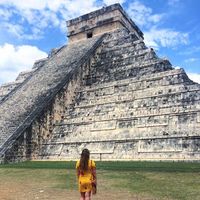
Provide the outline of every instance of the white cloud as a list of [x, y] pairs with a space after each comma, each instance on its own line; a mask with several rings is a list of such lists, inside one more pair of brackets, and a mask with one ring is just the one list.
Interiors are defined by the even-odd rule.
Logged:
[[189, 58], [184, 61], [187, 63], [189, 63], [194, 62], [199, 60], [199, 58]]
[[36, 26], [35, 28], [34, 25], [31, 29], [29, 33], [26, 33], [25, 28], [24, 29], [23, 25], [19, 24], [15, 24], [6, 22], [4, 22], [0, 24], [0, 29], [3, 30], [8, 33], [11, 34], [18, 39], [27, 40], [38, 39], [42, 38], [43, 33], [42, 33], [41, 29], [40, 29]]
[[[164, 13], [153, 13], [153, 10], [137, 0], [136, 0], [129, 4], [128, 12], [134, 22], [145, 29], [144, 33], [145, 43], [149, 46], [154, 48], [158, 50], [159, 48], [164, 47], [168, 47], [172, 48], [177, 46], [179, 45], [188, 44], [189, 42], [189, 34], [170, 29], [171, 28], [158, 28], [161, 24], [161, 20], [167, 15]], [[179, 1], [177, 0], [173, 0], [168, 2], [172, 3], [176, 3]]]
[[69, 1], [64, 5], [63, 6], [63, 10], [61, 10], [65, 12], [65, 15], [62, 11], [62, 13], [64, 17], [64, 19], [70, 19], [74, 17], [77, 17], [83, 14], [85, 14], [89, 12], [93, 11], [99, 8], [96, 3], [96, 0], [89, 0], [85, 1], [79, 0], [72, 0], [74, 1]]
[[191, 46], [188, 48], [182, 50], [184, 51], [179, 52], [179, 55], [189, 55], [193, 54], [198, 53], [200, 52], [200, 46]]
[[188, 77], [195, 82], [196, 82], [200, 84], [200, 74], [196, 73], [187, 73]]
[[115, 4], [116, 3], [120, 3], [121, 4], [125, 2], [127, 0], [103, 0], [103, 2], [107, 5]]
[[[79, 13], [88, 12], [92, 10], [96, 9], [97, 1], [95, 0], [86, 0], [88, 1], [77, 0], [32, 0], [23, 1], [19, 0], [1, 0], [0, 3], [0, 5], [9, 6], [14, 6], [17, 10], [22, 11], [28, 11], [32, 12], [33, 11], [37, 11], [44, 12], [45, 10], [49, 10], [56, 13], [60, 11], [60, 9], [65, 9], [67, 12], [72, 13]], [[120, 0], [122, 1], [124, 0]]]
[[48, 1], [49, 0], [28, 0], [24, 1], [18, 0], [1, 0], [0, 3], [0, 5], [15, 6], [16, 8], [23, 9], [38, 9], [40, 10], [45, 8]]
[[[14, 36], [21, 37], [25, 39], [36, 39], [41, 38], [45, 29], [51, 27], [60, 28], [61, 31], [66, 32], [63, 28], [65, 25], [65, 21], [67, 20], [95, 10], [99, 8], [100, 4], [95, 0], [89, 0], [85, 1], [79, 0], [31, 0], [24, 1], [18, 0], [0, 0], [0, 7], [2, 4], [5, 8], [0, 10], [0, 16], [1, 16], [0, 20], [1, 24], [5, 24], [0, 26], [0, 28], [14, 35]], [[19, 19], [16, 21], [7, 21], [12, 16], [14, 16], [13, 19]], [[26, 26], [26, 29], [20, 28]], [[9, 13], [5, 11], [9, 9]], [[101, 6], [103, 5], [101, 2]]]
[[155, 15], [150, 15], [148, 21], [153, 23], [157, 23], [158, 22], [163, 18], [164, 14], [153, 14]]
[[13, 11], [2, 9], [1, 7], [0, 12], [0, 18], [3, 18], [7, 20], [11, 17], [13, 13], [11, 12]]
[[168, 0], [168, 4], [171, 6], [172, 6], [180, 2], [180, 0]]
[[189, 40], [189, 36], [188, 33], [184, 33], [176, 31], [169, 29], [159, 29], [155, 27], [152, 27], [150, 30], [144, 33], [145, 42], [147, 45], [148, 46], [155, 47], [153, 48], [158, 49], [161, 47], [174, 47], [183, 44], [188, 44]]
[[9, 23], [7, 22], [5, 22], [0, 25], [1, 29], [4, 29], [10, 33], [14, 36], [18, 38], [20, 38], [22, 36], [23, 32], [23, 27], [21, 25]]
[[0, 46], [0, 53], [1, 57], [0, 62], [0, 83], [11, 81], [15, 81], [14, 80], [20, 72], [26, 70], [31, 69], [35, 61], [42, 58], [47, 57], [47, 54], [36, 47], [34, 46], [25, 45], [19, 46], [15, 46], [7, 43], [2, 46]]
[[146, 6], [140, 2], [138, 1], [134, 1], [134, 2], [129, 4], [128, 9], [128, 14], [130, 15], [134, 22], [140, 26], [149, 26], [155, 23], [158, 23], [164, 16], [164, 14], [153, 14], [153, 12], [151, 8]]

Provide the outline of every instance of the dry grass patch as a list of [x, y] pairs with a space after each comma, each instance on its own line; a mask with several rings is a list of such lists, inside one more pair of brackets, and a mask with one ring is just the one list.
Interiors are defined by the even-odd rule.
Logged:
[[[155, 163], [117, 162], [97, 162], [98, 184], [98, 194], [92, 199], [97, 200], [113, 200], [117, 199], [132, 200], [200, 200], [200, 171], [199, 164], [177, 163]], [[33, 200], [37, 199], [48, 200], [74, 200], [79, 199], [79, 194], [77, 190], [77, 182], [74, 169], [75, 163], [73, 162], [68, 163], [64, 162], [57, 163], [53, 162], [30, 162], [26, 163], [21, 163], [17, 165], [0, 165], [0, 200]]]

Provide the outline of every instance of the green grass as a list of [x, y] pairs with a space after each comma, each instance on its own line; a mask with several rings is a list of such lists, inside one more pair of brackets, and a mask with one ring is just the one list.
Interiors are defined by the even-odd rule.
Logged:
[[190, 200], [200, 200], [200, 183], [199, 176], [200, 178], [200, 173], [196, 173], [186, 172], [182, 173], [182, 172], [175, 173], [163, 172], [144, 172], [139, 171], [125, 172], [118, 172], [114, 171], [111, 173], [107, 172], [103, 175], [112, 182], [112, 187], [120, 189], [125, 189], [134, 193], [148, 196], [148, 195], [162, 199], [167, 198], [171, 199]]
[[[97, 169], [102, 170], [110, 170], [131, 171], [138, 171], [159, 172], [200, 172], [200, 163], [195, 163], [187, 162], [189, 163], [181, 162], [151, 162], [141, 161], [137, 162], [129, 161], [122, 162], [118, 161], [96, 161]], [[20, 162], [22, 163], [0, 165], [0, 168], [16, 168], [45, 169], [74, 169], [75, 167], [75, 162], [71, 161], [27, 161], [25, 162]]]
[[[97, 168], [98, 181], [99, 183], [98, 188], [103, 190], [107, 187], [113, 191], [128, 191], [141, 196], [148, 196], [162, 200], [162, 199], [183, 200], [200, 200], [200, 163], [167, 162], [115, 162], [98, 162], [96, 162]], [[75, 162], [49, 162], [43, 161], [39, 162], [33, 161], [35, 162], [26, 162], [15, 164], [0, 165], [0, 182], [17, 180], [21, 183], [27, 180], [31, 180], [34, 183], [40, 183], [47, 186], [47, 187], [71, 190], [77, 190], [77, 186], [75, 172]]]

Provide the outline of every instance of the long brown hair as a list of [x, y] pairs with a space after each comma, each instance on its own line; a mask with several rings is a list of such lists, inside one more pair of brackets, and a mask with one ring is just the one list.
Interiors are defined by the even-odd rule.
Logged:
[[88, 169], [88, 163], [90, 155], [90, 153], [88, 149], [83, 149], [82, 154], [81, 152], [80, 165], [80, 170], [83, 171], [87, 171]]

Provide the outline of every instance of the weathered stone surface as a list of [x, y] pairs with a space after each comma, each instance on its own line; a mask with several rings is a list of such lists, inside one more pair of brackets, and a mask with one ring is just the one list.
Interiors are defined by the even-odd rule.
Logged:
[[[40, 154], [40, 158], [47, 159], [77, 159], [82, 148], [86, 147], [91, 150], [93, 158], [109, 160], [116, 159], [134, 159], [138, 160], [142, 159], [163, 160], [199, 160], [199, 131], [200, 125], [198, 121], [199, 117], [200, 86], [189, 80], [183, 69], [174, 69], [167, 60], [158, 58], [155, 54], [152, 49], [147, 49], [142, 41], [131, 41], [129, 34], [122, 30], [123, 34], [119, 34], [117, 39], [115, 37], [116, 33], [111, 34], [105, 38], [103, 44], [98, 50], [91, 65], [90, 72], [90, 76], [87, 76], [86, 85], [80, 90], [76, 92], [77, 99], [71, 109], [67, 109], [61, 123], [55, 125], [51, 139], [44, 143]], [[152, 54], [145, 59], [139, 60], [134, 58], [141, 54], [139, 52], [145, 55]], [[137, 72], [130, 75], [129, 70], [140, 68]], [[131, 58], [127, 66], [125, 58]], [[142, 44], [142, 46], [135, 48], [137, 44]], [[116, 45], [117, 40], [120, 44]], [[115, 70], [110, 72], [111, 68]]]
[[70, 43], [77, 42], [81, 40], [85, 40], [88, 38], [112, 31], [116, 30], [117, 29], [126, 28], [130, 31], [132, 32], [132, 36], [143, 39], [143, 34], [137, 26], [132, 20], [126, 13], [120, 5], [121, 4], [116, 4], [109, 6], [82, 16], [71, 20], [67, 21], [68, 34], [69, 40]]
[[[78, 153], [82, 148], [87, 147], [91, 150], [93, 157], [97, 159], [125, 159], [182, 160], [199, 160], [199, 133], [200, 123], [197, 124], [200, 107], [200, 86], [194, 83], [188, 78], [183, 69], [174, 69], [167, 60], [158, 58], [155, 54], [152, 49], [147, 49], [145, 45], [140, 41], [133, 41], [128, 37], [128, 33], [123, 32], [123, 37], [121, 36], [115, 41], [121, 41], [117, 46], [112, 38], [112, 34], [105, 38], [103, 45], [96, 55], [95, 60], [91, 65], [89, 81], [86, 81], [86, 86], [76, 93], [79, 98], [75, 103], [73, 109], [66, 112], [62, 123], [55, 127], [53, 136], [51, 140], [44, 144], [41, 157], [55, 159], [71, 159], [78, 158]], [[148, 58], [137, 59], [140, 53]], [[49, 149], [49, 144], [53, 150], [57, 147], [57, 154], [50, 154], [56, 152]], [[130, 71], [138, 68], [137, 73], [130, 74]], [[137, 44], [143, 44], [138, 49]], [[130, 58], [128, 64], [125, 58]]]
[[24, 71], [20, 73], [14, 82], [7, 83], [0, 86], [0, 104], [8, 98], [9, 98], [9, 95], [11, 95], [16, 91], [24, 84], [30, 79], [34, 72], [44, 65], [47, 60], [46, 58], [39, 60], [35, 62], [33, 67], [32, 69], [28, 71]]
[[77, 68], [81, 65], [81, 63], [86, 61], [87, 58], [97, 46], [101, 40], [101, 38], [93, 38], [85, 42], [74, 45], [69, 45], [63, 48], [55, 55], [49, 58], [49, 60], [40, 69], [35, 71], [31, 78], [23, 85], [16, 92], [9, 96], [7, 100], [0, 104], [0, 129], [1, 131], [0, 138], [1, 152], [7, 147], [7, 143], [9, 140], [9, 143], [16, 139], [19, 133], [24, 130], [29, 126], [30, 126], [33, 120], [41, 111], [45, 106], [52, 98], [68, 81]]
[[[89, 148], [94, 159], [117, 160], [200, 160], [200, 85], [190, 80], [183, 69], [174, 69], [169, 61], [158, 57], [152, 48], [147, 48], [143, 41], [142, 37], [139, 37], [128, 28], [117, 28], [101, 38], [88, 39], [78, 43], [72, 42], [60, 49], [53, 50], [49, 57], [41, 67], [33, 73], [31, 78], [19, 88], [5, 101], [0, 106], [0, 126], [2, 130], [0, 134], [1, 150], [4, 161], [31, 159], [40, 159], [73, 160], [78, 158], [82, 148]], [[91, 20], [93, 15], [96, 21], [96, 15], [101, 11], [87, 15]], [[81, 23], [81, 18], [86, 23], [85, 18], [80, 17], [78, 23]], [[72, 25], [76, 21], [71, 20]], [[106, 12], [105, 7], [102, 13]]]

